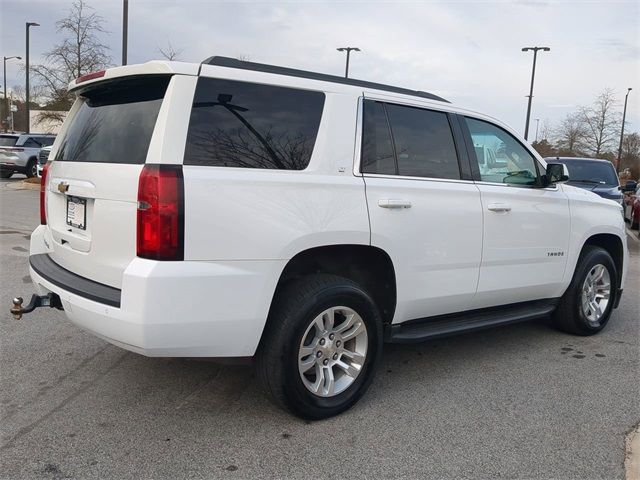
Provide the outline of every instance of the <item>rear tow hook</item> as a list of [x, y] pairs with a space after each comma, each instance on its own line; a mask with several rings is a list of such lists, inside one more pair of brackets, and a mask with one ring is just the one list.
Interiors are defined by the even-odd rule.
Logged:
[[40, 307], [46, 307], [55, 308], [59, 310], [63, 310], [63, 307], [60, 298], [57, 294], [51, 292], [46, 295], [40, 296], [33, 294], [27, 306], [23, 307], [22, 305], [23, 301], [23, 297], [17, 297], [13, 299], [13, 306], [10, 311], [15, 320], [20, 320], [23, 314], [29, 313]]

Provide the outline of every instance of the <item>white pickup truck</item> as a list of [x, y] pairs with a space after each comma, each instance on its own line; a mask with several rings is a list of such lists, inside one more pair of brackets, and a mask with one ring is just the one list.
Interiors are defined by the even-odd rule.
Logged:
[[301, 417], [316, 419], [338, 414], [353, 405], [369, 387], [381, 357], [383, 342], [412, 342], [551, 315], [558, 327], [573, 334], [592, 335], [605, 327], [621, 297], [628, 261], [625, 231], [620, 205], [587, 191], [565, 185], [567, 170], [560, 164], [547, 163], [509, 127], [486, 115], [460, 108], [433, 94], [379, 84], [215, 56], [200, 64], [154, 62], [111, 69], [79, 78], [69, 86], [78, 97], [56, 141], [42, 175], [41, 224], [32, 234], [29, 263], [37, 293], [26, 306], [17, 298], [11, 311], [18, 317], [40, 306], [58, 307], [73, 323], [122, 348], [148, 356], [254, 357], [259, 379], [274, 400]]

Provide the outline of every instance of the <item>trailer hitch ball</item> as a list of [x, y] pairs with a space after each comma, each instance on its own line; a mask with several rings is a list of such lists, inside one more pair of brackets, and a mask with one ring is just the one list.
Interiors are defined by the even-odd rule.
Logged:
[[23, 299], [22, 297], [14, 297], [13, 300], [13, 306], [10, 310], [15, 320], [20, 320], [22, 317], [23, 311], [22, 307]]
[[15, 297], [13, 300], [13, 306], [10, 310], [11, 313], [16, 320], [20, 320], [24, 314], [29, 313], [36, 309], [36, 308], [45, 307], [55, 308], [59, 310], [64, 310], [59, 296], [51, 292], [46, 295], [40, 296], [34, 294], [27, 305], [23, 306], [23, 297]]

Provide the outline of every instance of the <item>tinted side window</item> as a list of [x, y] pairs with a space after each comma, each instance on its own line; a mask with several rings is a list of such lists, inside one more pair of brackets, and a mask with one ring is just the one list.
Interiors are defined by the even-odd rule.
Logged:
[[44, 145], [39, 141], [40, 139], [37, 140], [32, 137], [30, 137], [24, 142], [23, 146], [29, 148], [40, 148]]
[[37, 140], [39, 140], [43, 147], [50, 146], [54, 143], [55, 137], [41, 137]]
[[192, 109], [185, 151], [184, 165], [195, 165], [294, 170], [302, 170], [309, 164], [320, 122], [324, 101], [323, 93], [281, 87], [207, 78], [199, 78]]
[[396, 174], [396, 164], [389, 126], [386, 117], [383, 103], [372, 101], [364, 101], [363, 122], [362, 161], [362, 172], [378, 174]]
[[517, 139], [500, 127], [487, 122], [467, 117], [466, 121], [471, 135], [482, 181], [498, 183], [504, 183], [518, 185], [536, 185], [537, 179], [536, 160], [522, 145]]
[[410, 107], [387, 104], [386, 107], [395, 145], [398, 162], [399, 174], [403, 176], [414, 176], [451, 179], [460, 179], [460, 174], [453, 136], [446, 113], [438, 112]]

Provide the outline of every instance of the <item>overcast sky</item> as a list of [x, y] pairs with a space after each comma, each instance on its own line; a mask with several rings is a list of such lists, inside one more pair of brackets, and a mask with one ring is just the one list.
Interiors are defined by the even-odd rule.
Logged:
[[[334, 51], [338, 46], [359, 46], [363, 52], [352, 54], [350, 77], [434, 92], [460, 105], [498, 117], [523, 132], [533, 54], [520, 52], [523, 46], [542, 45], [551, 47], [551, 52], [539, 54], [532, 117], [556, 122], [578, 106], [591, 103], [596, 95], [608, 86], [615, 91], [621, 105], [628, 86], [634, 88], [629, 98], [628, 130], [640, 131], [640, 1], [519, 1], [307, 2], [226, 2], [206, 0], [129, 0], [129, 64], [159, 58], [158, 48], [171, 42], [175, 49], [183, 49], [181, 60], [198, 62], [212, 55], [245, 56], [254, 61], [343, 75], [344, 55]], [[60, 38], [55, 29], [55, 21], [65, 15], [72, 0], [0, 0], [0, 48], [3, 56], [24, 55], [25, 21], [39, 22], [42, 26], [31, 30], [31, 57], [34, 64]], [[102, 37], [111, 48], [112, 62], [117, 65], [121, 59], [121, 36], [122, 0], [89, 0], [89, 4], [105, 19], [105, 28], [110, 32]], [[8, 61], [8, 87], [25, 82], [17, 62]]]

